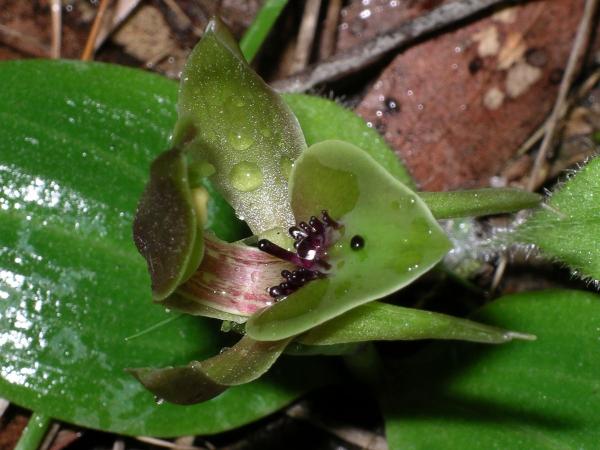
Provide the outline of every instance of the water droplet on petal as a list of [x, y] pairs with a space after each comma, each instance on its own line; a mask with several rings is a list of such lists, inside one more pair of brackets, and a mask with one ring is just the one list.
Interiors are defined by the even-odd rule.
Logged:
[[245, 133], [238, 132], [230, 134], [229, 139], [230, 144], [237, 150], [241, 151], [246, 149], [250, 147], [253, 143], [253, 138]]
[[243, 192], [249, 192], [258, 189], [263, 183], [263, 176], [261, 171], [257, 164], [245, 161], [236, 164], [231, 170], [229, 176], [230, 181], [234, 188]]

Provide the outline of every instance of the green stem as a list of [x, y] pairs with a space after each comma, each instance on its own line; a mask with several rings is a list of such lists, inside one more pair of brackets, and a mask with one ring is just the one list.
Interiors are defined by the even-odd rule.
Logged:
[[42, 442], [52, 420], [51, 418], [41, 413], [33, 412], [26, 427], [23, 432], [14, 450], [37, 450]]
[[539, 206], [543, 196], [523, 190], [510, 188], [486, 188], [484, 189], [444, 192], [418, 192], [419, 195], [427, 205], [436, 219], [444, 219], [507, 213], [515, 212], [520, 210]]
[[253, 60], [272, 28], [280, 14], [287, 4], [287, 0], [267, 0], [259, 11], [250, 27], [246, 31], [240, 42], [240, 47], [243, 54], [249, 63]]

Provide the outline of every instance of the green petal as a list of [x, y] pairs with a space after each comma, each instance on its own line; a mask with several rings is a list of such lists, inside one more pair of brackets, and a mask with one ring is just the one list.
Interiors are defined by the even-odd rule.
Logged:
[[216, 356], [201, 362], [195, 361], [186, 366], [160, 369], [145, 368], [129, 370], [133, 375], [149, 390], [159, 398], [176, 404], [191, 404], [203, 402], [217, 396], [231, 386], [244, 384], [256, 380], [268, 370], [281, 354], [289, 342], [289, 339], [273, 342], [257, 342], [248, 337], [243, 337], [236, 345], [222, 352]]
[[[297, 218], [304, 220], [326, 209], [333, 218], [344, 225], [342, 236], [337, 243], [330, 248], [328, 261], [334, 267], [326, 278], [313, 281], [273, 306], [250, 318], [247, 327], [248, 335], [259, 340], [276, 340], [301, 333], [360, 305], [387, 295], [409, 284], [434, 266], [450, 248], [450, 242], [418, 195], [399, 182], [362, 150], [350, 144], [339, 141], [326, 141], [309, 147], [297, 161], [292, 175], [291, 188], [292, 207]], [[364, 247], [358, 250], [351, 248], [350, 241], [357, 235], [364, 239]]]
[[288, 202], [288, 177], [290, 167], [306, 146], [302, 132], [294, 115], [282, 100], [248, 65], [230, 33], [219, 20], [214, 20], [209, 25], [203, 38], [193, 51], [183, 72], [178, 107], [179, 117], [174, 134], [174, 144], [192, 139], [185, 149], [190, 157], [190, 166], [201, 166], [204, 173], [215, 172], [209, 178], [238, 213], [248, 224], [255, 234], [261, 234], [273, 228], [288, 228], [293, 222], [293, 215]]
[[154, 299], [160, 301], [173, 292], [178, 285], [191, 275], [198, 265], [202, 257], [203, 248], [202, 241], [202, 228], [198, 223], [189, 188], [185, 157], [179, 149], [172, 149], [156, 158], [151, 166], [150, 177], [138, 206], [134, 223], [134, 240], [138, 249], [146, 260], [151, 278]]
[[378, 340], [450, 339], [495, 344], [507, 342], [513, 339], [534, 339], [531, 335], [508, 331], [503, 329], [443, 314], [411, 308], [406, 308], [378, 302], [372, 302], [356, 308], [311, 330], [298, 339], [302, 344], [322, 346]]

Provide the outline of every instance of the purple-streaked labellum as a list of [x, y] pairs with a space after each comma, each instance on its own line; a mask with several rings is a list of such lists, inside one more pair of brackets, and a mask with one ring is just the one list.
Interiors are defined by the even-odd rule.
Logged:
[[294, 270], [293, 265], [250, 246], [232, 243], [227, 243], [212, 236], [205, 235], [205, 248], [204, 257], [198, 270], [183, 284], [178, 288], [177, 293], [200, 304], [225, 312], [242, 316], [249, 316], [259, 310], [271, 305], [274, 301], [266, 289], [281, 282], [282, 271]]

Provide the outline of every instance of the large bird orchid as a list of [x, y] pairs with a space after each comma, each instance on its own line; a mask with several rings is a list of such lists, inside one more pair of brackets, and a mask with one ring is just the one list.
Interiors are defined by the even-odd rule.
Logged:
[[[154, 394], [168, 401], [185, 404], [208, 400], [231, 386], [252, 381], [268, 370], [286, 348], [325, 352], [372, 340], [453, 339], [498, 343], [530, 336], [440, 314], [397, 306], [377, 301], [405, 287], [440, 263], [452, 244], [436, 220], [466, 214], [503, 212], [537, 205], [539, 196], [512, 190], [441, 193], [416, 193], [400, 181], [406, 176], [400, 164], [389, 156], [359, 148], [356, 142], [344, 142], [345, 135], [307, 145], [300, 123], [288, 104], [249, 67], [230, 33], [219, 20], [213, 20], [191, 55], [182, 76], [178, 108], [179, 118], [173, 134], [172, 147], [153, 162], [148, 184], [140, 202], [134, 225], [134, 238], [151, 274], [154, 300], [178, 311], [229, 321], [242, 337], [236, 345], [207, 360], [191, 362], [187, 367], [132, 369], [132, 373]], [[228, 243], [205, 231], [210, 203], [215, 195], [222, 195], [248, 225], [253, 235], [243, 241]]]

